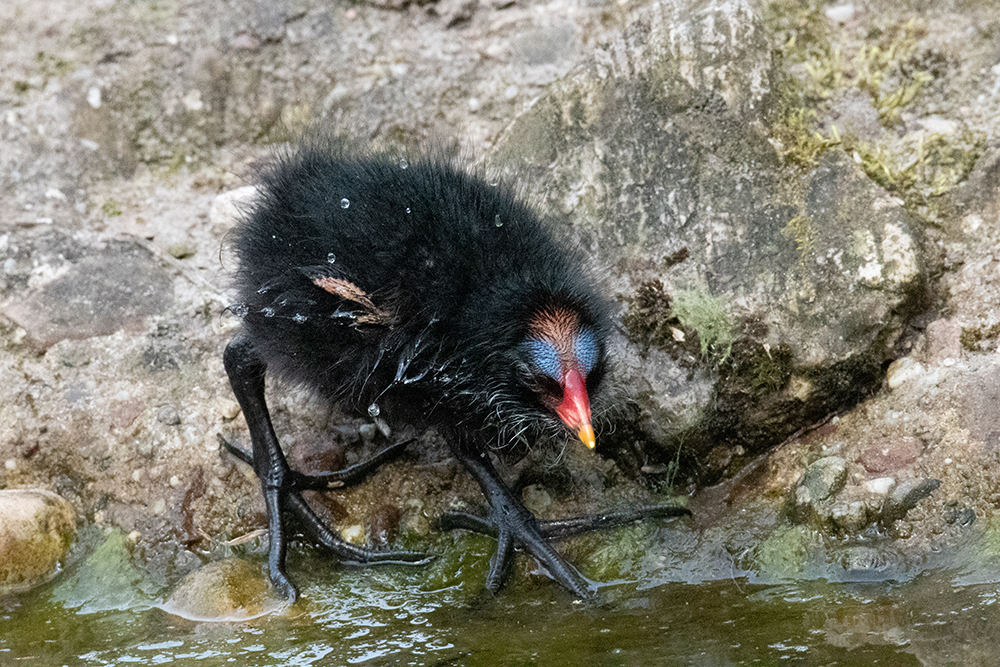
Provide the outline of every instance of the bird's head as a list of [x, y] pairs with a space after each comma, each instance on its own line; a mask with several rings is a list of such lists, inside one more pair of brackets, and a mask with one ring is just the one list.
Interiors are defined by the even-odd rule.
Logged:
[[568, 305], [546, 306], [535, 311], [528, 324], [526, 336], [519, 349], [523, 365], [523, 380], [545, 409], [554, 415], [589, 448], [594, 449], [596, 442], [591, 417], [591, 396], [596, 390], [604, 373], [605, 357], [603, 337], [596, 325], [587, 321], [580, 311]]

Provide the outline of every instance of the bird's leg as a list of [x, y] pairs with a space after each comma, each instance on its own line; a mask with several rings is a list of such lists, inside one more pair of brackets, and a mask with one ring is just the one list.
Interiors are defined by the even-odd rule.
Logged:
[[285, 561], [287, 541], [286, 528], [283, 518], [286, 512], [297, 518], [316, 539], [342, 559], [362, 563], [389, 562], [425, 562], [428, 557], [424, 554], [405, 551], [377, 552], [352, 545], [335, 535], [309, 507], [301, 496], [301, 491], [335, 488], [357, 482], [387, 460], [399, 455], [408, 442], [399, 443], [384, 450], [371, 459], [346, 469], [326, 475], [308, 476], [291, 470], [275, 435], [264, 396], [266, 366], [257, 355], [248, 339], [238, 334], [228, 345], [224, 354], [224, 363], [231, 385], [245, 417], [251, 437], [252, 456], [222, 438], [224, 447], [241, 460], [252, 465], [261, 483], [268, 517], [269, 537], [269, 552], [268, 563], [270, 580], [280, 594], [291, 602], [297, 598], [297, 591], [287, 575]]
[[514, 546], [521, 545], [539, 561], [557, 581], [579, 598], [589, 597], [590, 591], [587, 581], [548, 544], [536, 519], [513, 494], [500, 477], [486, 453], [477, 451], [458, 434], [452, 434], [447, 439], [455, 455], [478, 482], [490, 505], [489, 519], [485, 520], [467, 515], [478, 522], [473, 526], [449, 521], [459, 513], [446, 513], [442, 518], [442, 526], [446, 528], [461, 527], [493, 534], [498, 540], [497, 550], [491, 560], [485, 588], [495, 593], [502, 586], [511, 558]]

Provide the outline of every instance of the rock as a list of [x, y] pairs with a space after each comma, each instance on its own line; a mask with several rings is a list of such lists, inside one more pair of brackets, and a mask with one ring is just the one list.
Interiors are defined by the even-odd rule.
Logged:
[[31, 489], [0, 490], [0, 594], [25, 591], [49, 580], [59, 571], [60, 565], [76, 535], [75, 513], [71, 505], [59, 495], [43, 490]]
[[157, 410], [156, 420], [165, 425], [179, 425], [182, 420], [176, 408], [171, 405], [164, 405]]
[[773, 531], [766, 539], [759, 543], [753, 557], [752, 565], [762, 578], [767, 579], [787, 580], [800, 577], [823, 550], [823, 538], [819, 532], [804, 526], [782, 526]]
[[792, 493], [793, 515], [801, 522], [810, 515], [816, 504], [833, 496], [845, 486], [847, 475], [847, 462], [839, 457], [824, 457], [809, 465], [796, 485]]
[[853, 545], [844, 549], [840, 554], [839, 563], [843, 567], [845, 579], [849, 581], [880, 581], [896, 578], [897, 573], [901, 571], [903, 563], [899, 554], [886, 545], [880, 547]]
[[[119, 330], [140, 331], [144, 329], [146, 317], [164, 312], [173, 300], [172, 282], [169, 276], [146, 249], [133, 241], [110, 241], [104, 247], [75, 249], [83, 255], [59, 269], [50, 280], [35, 284], [0, 305], [0, 313], [26, 330], [28, 342], [41, 351], [64, 339], [81, 339], [112, 334]], [[34, 260], [43, 263], [48, 259], [43, 255]]]
[[432, 531], [432, 526], [424, 511], [424, 502], [418, 498], [410, 498], [405, 504], [405, 510], [401, 519], [399, 529], [402, 534], [407, 537], [427, 537]]
[[943, 517], [946, 523], [964, 527], [972, 525], [976, 519], [976, 515], [974, 510], [970, 508], [959, 508], [953, 507], [948, 509], [944, 512]]
[[232, 558], [208, 564], [185, 577], [162, 606], [164, 611], [187, 619], [201, 621], [237, 621], [255, 618], [281, 609], [285, 604], [272, 594], [271, 588], [261, 565], [237, 558]]
[[962, 390], [960, 394], [961, 408], [959, 414], [961, 426], [968, 429], [971, 436], [986, 445], [987, 451], [994, 452], [1000, 450], [1000, 410], [996, 410], [1000, 402], [1000, 363], [986, 365], [964, 377]]
[[748, 1], [706, 3], [682, 11], [657, 3], [634, 12], [630, 27], [555, 84], [507, 129], [499, 144], [500, 160], [512, 165], [532, 197], [565, 217], [571, 233], [613, 278], [609, 286], [626, 306], [620, 336], [613, 341], [624, 385], [643, 388], [635, 393], [649, 463], [669, 461], [681, 441], [686, 454], [700, 459], [721, 441], [754, 454], [876, 389], [908, 316], [917, 308], [923, 268], [919, 245], [900, 201], [875, 185], [843, 151], [828, 151], [807, 174], [782, 168], [780, 153], [759, 128], [777, 96], [769, 97], [774, 62], [756, 11]]
[[936, 479], [911, 479], [899, 483], [891, 492], [884, 502], [880, 512], [880, 521], [884, 527], [894, 521], [904, 518], [907, 512], [914, 508], [919, 501], [928, 496], [941, 485], [941, 481]]
[[169, 245], [166, 249], [167, 254], [168, 254], [176, 259], [184, 259], [193, 256], [197, 253], [197, 247], [194, 243], [188, 242], [180, 242]]
[[894, 390], [919, 377], [923, 374], [925, 369], [921, 363], [911, 357], [903, 357], [892, 362], [887, 370], [886, 378], [888, 387]]
[[952, 320], [940, 319], [929, 323], [926, 330], [927, 352], [926, 350], [927, 363], [931, 366], [936, 366], [953, 364], [960, 359], [962, 349], [961, 342], [962, 326]]
[[891, 477], [880, 477], [865, 482], [864, 489], [870, 493], [877, 495], [884, 495], [888, 494], [895, 484], [895, 479]]
[[331, 439], [329, 433], [302, 433], [295, 440], [295, 445], [290, 456], [296, 469], [308, 474], [320, 475], [339, 471], [348, 467], [347, 450], [343, 442], [337, 438]]
[[400, 524], [403, 514], [402, 510], [396, 504], [385, 503], [376, 508], [369, 518], [366, 532], [368, 543], [377, 548], [387, 547], [395, 538], [399, 534]]
[[836, 23], [844, 23], [851, 20], [854, 16], [856, 9], [853, 4], [839, 4], [826, 7], [823, 11], [829, 20]]
[[838, 500], [830, 509], [829, 516], [831, 521], [837, 529], [848, 534], [857, 534], [870, 524], [868, 506], [862, 501], [846, 502]]
[[75, 609], [84, 614], [113, 610], [133, 609], [138, 606], [147, 607], [153, 603], [159, 588], [134, 561], [132, 536], [126, 536], [121, 530], [111, 529], [104, 539], [70, 575], [57, 586], [53, 593], [53, 599], [59, 602], [66, 608]]

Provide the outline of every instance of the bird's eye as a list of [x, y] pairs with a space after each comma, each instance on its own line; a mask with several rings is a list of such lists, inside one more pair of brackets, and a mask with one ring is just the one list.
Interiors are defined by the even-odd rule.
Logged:
[[555, 347], [548, 341], [536, 339], [530, 339], [523, 344], [529, 360], [532, 366], [545, 375], [557, 381], [560, 377], [561, 364], [559, 355]]
[[582, 373], [585, 376], [590, 373], [597, 364], [600, 354], [597, 338], [595, 333], [592, 329], [584, 328], [578, 333], [575, 343], [575, 354], [577, 362]]

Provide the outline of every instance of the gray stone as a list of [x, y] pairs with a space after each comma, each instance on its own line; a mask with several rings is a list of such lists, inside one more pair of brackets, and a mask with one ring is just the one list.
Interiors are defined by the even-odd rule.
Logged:
[[824, 457], [809, 465], [796, 485], [793, 494], [793, 501], [797, 510], [806, 508], [831, 497], [843, 488], [846, 482], [847, 474], [847, 462], [839, 457]]
[[858, 533], [869, 525], [868, 506], [862, 501], [858, 500], [851, 502], [838, 500], [830, 509], [829, 514], [830, 520], [838, 530], [848, 534]]
[[75, 537], [76, 532], [75, 513], [71, 505], [59, 495], [41, 489], [9, 489], [0, 491], [0, 594], [25, 591], [48, 580], [59, 571], [60, 565]]
[[627, 335], [613, 341], [625, 385], [634, 387], [649, 445], [664, 458], [682, 440], [687, 453], [703, 454], [722, 441], [756, 453], [878, 386], [881, 369], [916, 302], [923, 268], [920, 251], [901, 203], [873, 184], [847, 154], [830, 150], [808, 174], [786, 168], [761, 126], [775, 99], [769, 95], [772, 78], [771, 47], [749, 2], [719, 2], [687, 8], [657, 3], [637, 12], [631, 25], [587, 62], [576, 67], [508, 128], [498, 151], [527, 184], [531, 195], [568, 220], [566, 227], [599, 266], [609, 268], [611, 288], [626, 306], [622, 322]]
[[880, 520], [883, 525], [887, 525], [897, 520], [904, 518], [907, 513], [916, 506], [919, 501], [927, 497], [941, 485], [941, 481], [936, 479], [911, 479], [899, 483], [890, 493], [884, 502], [880, 514]]
[[[80, 339], [111, 334], [123, 329], [134, 332], [144, 330], [146, 318], [164, 311], [173, 300], [172, 279], [146, 248], [132, 241], [112, 241], [100, 248], [81, 248], [83, 256], [55, 267], [50, 280], [29, 285], [28, 289], [18, 293], [0, 305], [0, 313], [27, 331], [27, 339], [36, 348], [44, 350], [64, 339]], [[52, 258], [43, 255], [36, 260], [43, 262]]]

